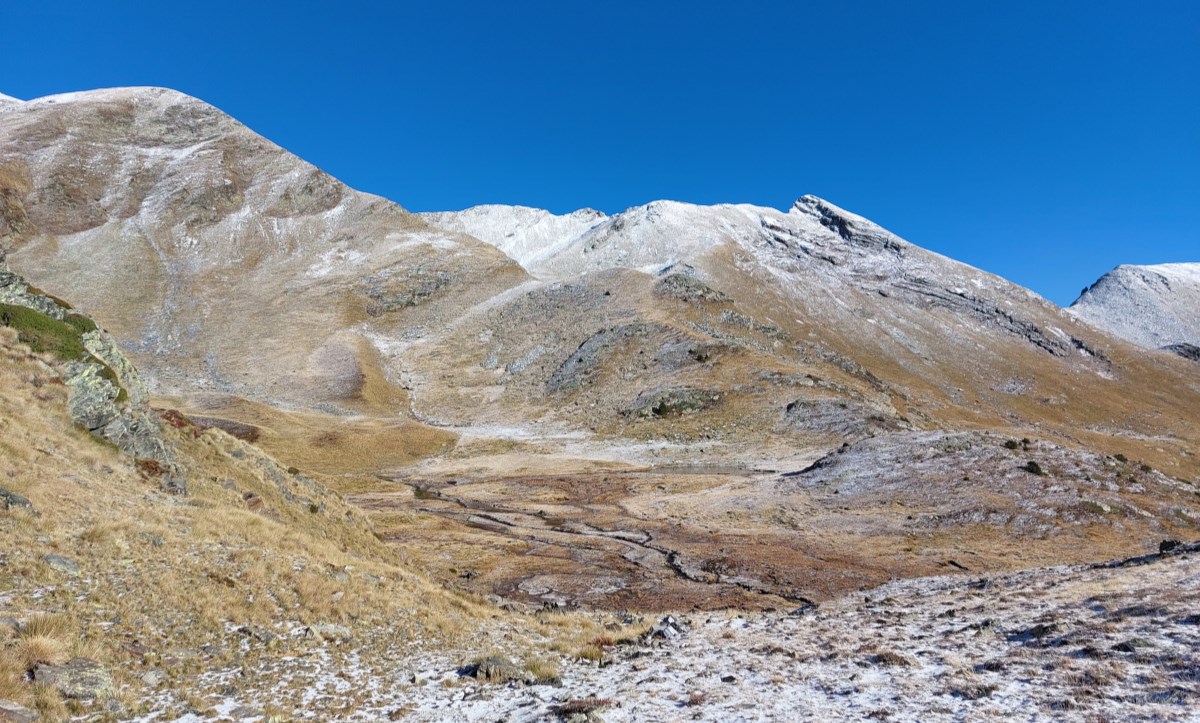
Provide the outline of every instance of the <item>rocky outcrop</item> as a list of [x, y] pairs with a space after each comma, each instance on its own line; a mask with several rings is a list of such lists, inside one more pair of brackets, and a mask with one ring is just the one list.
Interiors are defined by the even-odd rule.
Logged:
[[719, 391], [705, 389], [681, 388], [679, 389], [659, 389], [649, 390], [640, 394], [631, 406], [624, 412], [625, 416], [643, 418], [670, 418], [701, 411], [716, 406], [720, 401], [721, 395]]
[[[95, 436], [114, 445], [136, 459], [151, 461], [154, 469], [162, 472], [161, 485], [170, 492], [182, 493], [186, 491], [186, 483], [163, 437], [159, 419], [148, 407], [149, 393], [133, 365], [107, 334], [97, 328], [82, 332], [84, 324], [76, 326], [58, 325], [79, 334], [78, 344], [71, 347], [84, 350], [75, 358], [56, 359], [53, 366], [68, 389], [68, 408], [72, 420]], [[0, 303], [29, 308], [48, 318], [61, 321], [67, 317], [68, 310], [55, 299], [30, 288], [20, 276], [10, 271], [0, 250]], [[71, 316], [77, 320], [81, 315], [72, 310]], [[89, 320], [85, 326], [95, 326]]]
[[1167, 351], [1178, 355], [1194, 362], [1200, 363], [1200, 346], [1194, 344], [1182, 343], [1168, 345], [1161, 348], [1163, 351]]

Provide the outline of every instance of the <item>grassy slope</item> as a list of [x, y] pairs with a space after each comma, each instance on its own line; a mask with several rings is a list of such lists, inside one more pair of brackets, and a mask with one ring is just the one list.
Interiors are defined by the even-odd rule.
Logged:
[[[181, 498], [160, 493], [156, 480], [144, 478], [127, 457], [72, 426], [65, 409], [67, 390], [55, 380], [46, 360], [17, 342], [15, 331], [0, 328], [0, 486], [30, 499], [34, 508], [0, 511], [0, 697], [36, 707], [53, 720], [67, 714], [66, 704], [54, 692], [23, 681], [26, 671], [38, 662], [59, 662], [77, 656], [99, 659], [115, 671], [127, 711], [136, 710], [147, 691], [139, 678], [147, 669], [161, 669], [171, 690], [193, 690], [196, 674], [248, 655], [273, 654], [269, 648], [242, 651], [237, 626], [260, 627], [284, 636], [292, 629], [327, 623], [345, 625], [364, 649], [376, 641], [403, 641], [415, 648], [469, 642], [475, 648], [489, 644], [481, 622], [504, 615], [475, 599], [439, 588], [408, 570], [402, 549], [379, 542], [363, 514], [320, 485], [286, 471], [261, 451], [218, 430], [167, 426], [189, 480], [190, 496]], [[77, 576], [50, 568], [43, 556], [62, 555], [79, 564]], [[197, 694], [182, 699], [201, 710], [205, 701]], [[537, 626], [532, 620], [517, 623], [530, 632]]]

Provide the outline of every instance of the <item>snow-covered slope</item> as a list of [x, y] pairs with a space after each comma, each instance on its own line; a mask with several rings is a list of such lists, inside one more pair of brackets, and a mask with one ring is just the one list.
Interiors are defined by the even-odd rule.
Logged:
[[1105, 275], [1082, 293], [1069, 310], [1078, 317], [1117, 336], [1147, 348], [1156, 349], [1166, 348], [1183, 353], [1187, 348], [1200, 349], [1200, 263], [1174, 263], [1146, 266], [1122, 265]]
[[[527, 207], [494, 205], [474, 207], [463, 211], [417, 214], [438, 228], [470, 234], [502, 250], [536, 276], [562, 280], [591, 272], [620, 268], [656, 273], [677, 264], [699, 265], [705, 256], [723, 247], [736, 247], [753, 253], [763, 263], [781, 269], [824, 266], [843, 277], [847, 272], [892, 274], [915, 261], [943, 265], [976, 288], [1004, 286], [1019, 289], [1007, 281], [912, 245], [871, 221], [809, 194], [799, 199], [788, 212], [747, 204], [723, 204], [708, 206], [662, 200], [629, 209], [611, 217], [587, 209], [562, 216]], [[1023, 298], [1036, 297], [1021, 288]]]
[[581, 209], [565, 215], [557, 215], [545, 210], [519, 206], [493, 205], [480, 205], [458, 212], [434, 212], [417, 214], [434, 226], [473, 236], [495, 246], [527, 269], [535, 268], [546, 259], [561, 251], [562, 247], [603, 222], [607, 217], [603, 213], [590, 209]]
[[19, 104], [24, 102], [19, 99], [0, 93], [0, 110], [7, 106]]

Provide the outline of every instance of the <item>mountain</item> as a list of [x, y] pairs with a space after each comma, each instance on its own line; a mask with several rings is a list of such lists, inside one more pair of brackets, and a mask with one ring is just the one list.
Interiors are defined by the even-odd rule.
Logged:
[[[1200, 381], [1190, 360], [1147, 351], [1075, 310], [1069, 312], [1006, 280], [924, 249], [829, 201], [804, 195], [789, 209], [657, 201], [612, 215], [499, 206], [420, 214], [346, 186], [203, 102], [167, 89], [125, 87], [0, 104], [0, 399], [0, 719], [96, 714], [140, 720], [347, 716], [424, 720], [591, 716], [618, 697], [635, 719], [736, 718], [752, 701], [775, 700], [776, 709], [919, 719], [935, 706], [962, 718], [1020, 709], [1178, 719], [1194, 706], [1196, 543], [1200, 522]], [[1186, 275], [1173, 275], [1139, 324], [1158, 330], [1184, 323]], [[1151, 346], [1189, 343], [1166, 331]], [[1150, 652], [1162, 676], [1142, 676]], [[760, 676], [764, 664], [800, 675]]]
[[[363, 414], [402, 419], [407, 402], [403, 388], [383, 368], [370, 336], [397, 340], [413, 328], [438, 327], [465, 308], [527, 278], [517, 264], [478, 240], [433, 229], [392, 202], [352, 190], [201, 101], [167, 89], [128, 88], [61, 95], [0, 107], [0, 244], [9, 249], [9, 261], [31, 279], [90, 310], [129, 352], [156, 393], [195, 400], [217, 417], [231, 399], [267, 401], [275, 407], [338, 416]], [[421, 448], [440, 449], [446, 436], [394, 421], [356, 430], [396, 453], [376, 456], [403, 461]], [[303, 433], [308, 420], [273, 420], [299, 450], [313, 446]]]
[[1085, 290], [1069, 308], [1071, 313], [1097, 327], [1140, 346], [1172, 352], [1200, 363], [1200, 263], [1175, 263], [1145, 266], [1123, 265], [1106, 274]]
[[[821, 199], [806, 195], [787, 212], [744, 205], [699, 206], [659, 201], [609, 217], [585, 211], [558, 217], [529, 209], [487, 206], [456, 213], [421, 214], [429, 223], [470, 234], [512, 252], [541, 283], [490, 304], [483, 315], [461, 319], [453, 336], [423, 339], [409, 350], [410, 368], [428, 364], [422, 357], [458, 360], [440, 374], [455, 377], [454, 384], [417, 386], [414, 406], [461, 424], [471, 419], [513, 419], [525, 405], [539, 405], [541, 415], [621, 436], [653, 436], [664, 415], [641, 414], [647, 403], [680, 390], [704, 389], [725, 395], [701, 415], [743, 433], [758, 428], [757, 442], [768, 444], [795, 432], [835, 442], [880, 428], [969, 424], [1012, 427], [1047, 423], [1072, 436], [1104, 419], [1136, 417], [1126, 407], [1138, 394], [1125, 395], [1143, 374], [1173, 376], [1172, 387], [1191, 388], [1175, 369], [1143, 370], [1140, 356], [1031, 292], [995, 276], [925, 250]], [[475, 392], [482, 388], [495, 390], [483, 400]]]
[[[1107, 558], [1196, 526], [1189, 481], [1200, 474], [1200, 387], [1190, 366], [1172, 357], [1149, 356], [1015, 284], [927, 250], [821, 198], [804, 195], [789, 209], [657, 201], [610, 216], [586, 209], [561, 216], [531, 208], [495, 206], [423, 215], [349, 188], [199, 100], [165, 89], [131, 88], [70, 94], [0, 106], [0, 239], [15, 270], [91, 313], [137, 363], [158, 403], [252, 440], [293, 466], [334, 474], [369, 474], [389, 481], [351, 491], [389, 539], [421, 540], [453, 563], [429, 569], [438, 580], [510, 598], [632, 608], [770, 606], [798, 597], [823, 598], [895, 577], [931, 574], [968, 555], [985, 569]], [[826, 463], [840, 453], [864, 469], [885, 465], [897, 474], [839, 485], [854, 471]]]

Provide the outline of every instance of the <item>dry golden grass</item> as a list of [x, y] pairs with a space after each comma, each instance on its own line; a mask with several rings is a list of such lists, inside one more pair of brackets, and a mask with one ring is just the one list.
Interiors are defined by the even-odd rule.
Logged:
[[537, 682], [545, 684], [554, 682], [558, 680], [560, 676], [559, 668], [552, 662], [540, 657], [527, 657], [524, 661], [524, 670], [530, 674]]
[[[544, 640], [563, 639], [573, 648], [602, 633], [599, 622], [575, 615], [556, 615], [551, 625], [501, 612], [474, 596], [441, 588], [412, 570], [406, 549], [380, 541], [366, 514], [320, 483], [319, 473], [293, 473], [260, 450], [217, 429], [165, 428], [188, 478], [189, 495], [183, 499], [159, 492], [156, 480], [143, 477], [127, 457], [72, 426], [66, 414], [66, 388], [52, 383], [33, 384], [29, 379], [51, 376], [42, 361], [15, 343], [13, 332], [0, 328], [0, 486], [30, 498], [35, 510], [0, 511], [0, 550], [9, 551], [0, 589], [7, 613], [21, 621], [20, 627], [0, 626], [0, 695], [41, 711], [50, 720], [62, 719], [65, 709], [56, 692], [23, 681], [26, 670], [38, 662], [58, 662], [77, 656], [100, 660], [136, 695], [137, 666], [179, 657], [168, 673], [171, 687], [186, 688], [193, 675], [243, 654], [226, 642], [231, 627], [256, 626], [286, 634], [287, 627], [334, 623], [347, 626], [356, 645], [489, 645], [496, 620], [507, 633], [521, 629], [531, 652]], [[49, 569], [40, 556], [51, 553], [68, 557], [80, 567], [75, 577]], [[149, 649], [131, 664], [123, 645], [134, 642]], [[201, 657], [192, 651], [214, 643], [220, 651]], [[262, 502], [252, 510], [246, 495]]]
[[55, 638], [42, 635], [35, 635], [31, 636], [21, 636], [13, 650], [13, 655], [20, 666], [25, 670], [29, 670], [40, 664], [56, 665], [68, 661], [68, 650], [66, 644]]
[[352, 474], [372, 474], [383, 470], [401, 467], [423, 458], [445, 452], [454, 444], [455, 435], [397, 416], [369, 417], [344, 417], [305, 412], [285, 412], [266, 405], [235, 397], [219, 396], [190, 401], [177, 398], [163, 398], [156, 401], [158, 407], [178, 407], [186, 414], [226, 420], [254, 427], [258, 435], [255, 443], [275, 457], [304, 471], [335, 475]]

